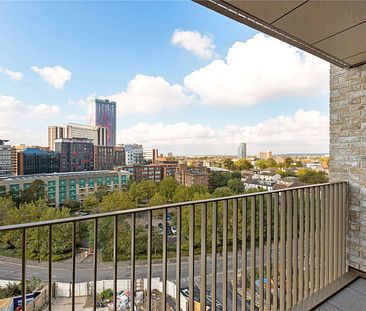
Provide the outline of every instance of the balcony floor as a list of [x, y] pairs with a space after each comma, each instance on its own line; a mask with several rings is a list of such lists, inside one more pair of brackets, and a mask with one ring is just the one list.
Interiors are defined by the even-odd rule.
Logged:
[[347, 311], [366, 311], [366, 280], [360, 276], [359, 278], [341, 290], [333, 296], [313, 310], [324, 311], [340, 311], [338, 310]]

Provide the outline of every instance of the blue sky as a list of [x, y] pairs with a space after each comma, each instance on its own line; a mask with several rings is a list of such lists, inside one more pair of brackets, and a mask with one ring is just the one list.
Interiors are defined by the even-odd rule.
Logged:
[[[86, 99], [91, 96], [105, 97], [117, 100], [120, 111], [118, 118], [118, 143], [140, 142], [147, 147], [158, 147], [164, 152], [172, 151], [178, 154], [208, 154], [213, 153], [234, 154], [239, 141], [248, 141], [249, 152], [272, 149], [276, 152], [314, 152], [327, 151], [327, 129], [325, 124], [328, 113], [327, 86], [327, 64], [310, 56], [305, 62], [302, 53], [273, 39], [260, 35], [255, 31], [190, 1], [125, 1], [121, 2], [0, 2], [0, 9], [0, 136], [11, 139], [12, 143], [46, 144], [47, 125], [71, 122], [86, 123]], [[281, 64], [291, 58], [285, 67]], [[232, 56], [227, 58], [230, 49]]]

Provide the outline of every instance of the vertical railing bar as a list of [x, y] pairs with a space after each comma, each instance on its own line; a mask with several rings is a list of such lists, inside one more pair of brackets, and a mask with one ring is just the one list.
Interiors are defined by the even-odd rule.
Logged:
[[[131, 302], [131, 306], [132, 310], [134, 310], [135, 304], [135, 270], [136, 266], [135, 261], [135, 236], [136, 218], [136, 214], [132, 212], [131, 217], [131, 279], [130, 288]], [[164, 296], [163, 294], [163, 298], [164, 300]], [[163, 286], [164, 288], [164, 283]]]
[[162, 259], [163, 271], [162, 282], [163, 280], [162, 293], [162, 310], [166, 311], [167, 305], [167, 255], [167, 210], [165, 207], [163, 210], [163, 254]]
[[330, 192], [329, 196], [330, 198], [329, 219], [329, 282], [331, 283], [334, 279], [333, 269], [334, 265], [334, 237], [334, 188], [332, 183], [330, 186]]
[[237, 310], [237, 285], [238, 281], [237, 277], [238, 263], [238, 255], [237, 257], [238, 249], [237, 243], [238, 241], [238, 199], [234, 199], [233, 202], [233, 252], [232, 256], [233, 260], [233, 264], [232, 268], [233, 274], [233, 285], [232, 310], [235, 311]]
[[343, 221], [342, 217], [343, 193], [342, 187], [342, 183], [339, 183], [338, 186], [338, 233], [337, 231], [338, 237], [337, 241], [338, 257], [337, 255], [338, 259], [337, 277], [340, 277], [342, 273], [342, 226]]
[[342, 221], [343, 219], [342, 231], [342, 273], [345, 273], [346, 271], [346, 236], [347, 232], [346, 232], [347, 216], [347, 196], [348, 192], [347, 189], [348, 185], [345, 181], [343, 184], [343, 200], [342, 205], [343, 203], [342, 210]]
[[263, 195], [259, 195], [258, 197], [259, 201], [259, 259], [258, 257], [259, 263], [259, 310], [263, 310], [264, 308], [264, 204]]
[[194, 235], [195, 225], [195, 206], [193, 203], [190, 207], [190, 212], [189, 233], [189, 311], [194, 311], [194, 262], [195, 262], [194, 258], [195, 254], [194, 249], [195, 244], [194, 241], [195, 233]]
[[273, 310], [277, 310], [278, 308], [278, 261], [279, 257], [278, 255], [279, 233], [279, 227], [278, 223], [279, 219], [279, 194], [275, 192], [274, 197], [274, 239], [273, 237], [274, 242], [273, 249], [274, 249], [273, 260], [273, 275], [274, 279], [273, 302]]
[[250, 292], [250, 307], [251, 311], [254, 311], [256, 306], [256, 298], [255, 294], [256, 294], [255, 288], [256, 268], [256, 239], [255, 235], [256, 211], [256, 196], [252, 196], [251, 199], [251, 258], [250, 262], [251, 270]]
[[310, 188], [310, 259], [310, 290], [310, 294], [314, 293], [315, 277], [315, 190], [312, 186], [312, 188]]
[[293, 254], [292, 259], [293, 265], [292, 263], [293, 271], [293, 283], [292, 287], [293, 293], [293, 297], [292, 304], [294, 305], [297, 303], [298, 299], [298, 265], [298, 245], [299, 241], [298, 236], [298, 193], [297, 189], [292, 191], [293, 201], [292, 207], [293, 209]]
[[94, 254], [93, 273], [93, 309], [94, 311], [98, 308], [96, 308], [97, 302], [97, 273], [98, 253], [98, 218], [95, 218], [94, 221]]
[[[147, 256], [147, 311], [152, 311], [151, 291], [152, 291], [151, 287], [152, 271], [152, 229], [153, 231], [152, 224], [152, 211], [148, 211], [148, 227]], [[177, 233], [178, 231], [178, 223], [177, 225]]]
[[176, 310], [180, 311], [181, 310], [180, 305], [180, 293], [181, 287], [180, 283], [181, 275], [181, 206], [178, 206], [176, 212]]
[[[71, 300], [72, 307], [72, 311], [76, 310], [75, 309], [75, 289], [76, 269], [76, 223], [74, 220], [72, 223], [72, 302]], [[96, 302], [97, 301], [94, 301], [94, 307]]]
[[207, 230], [207, 203], [203, 203], [201, 206], [201, 254], [200, 281], [200, 309], [201, 311], [205, 311], [206, 309], [206, 267], [207, 259], [206, 252]]
[[247, 303], [246, 305], [247, 297], [247, 199], [243, 197], [242, 214], [242, 267], [241, 271], [242, 275], [241, 274], [242, 280], [242, 310], [245, 311], [247, 310]]
[[329, 242], [330, 236], [329, 237], [330, 229], [330, 223], [329, 219], [330, 207], [330, 186], [328, 185], [326, 186], [325, 187], [325, 237], [325, 249], [324, 268], [325, 272], [324, 270], [325, 275], [324, 278], [324, 285], [328, 285], [329, 283], [329, 254], [329, 250], [330, 246]]
[[316, 236], [315, 245], [315, 291], [319, 291], [320, 281], [320, 237], [321, 239], [320, 232], [320, 188], [316, 186], [315, 191], [316, 206], [315, 215], [315, 238]]
[[285, 290], [286, 282], [286, 253], [285, 255], [286, 242], [286, 192], [281, 192], [280, 195], [280, 258], [281, 256], [280, 263], [281, 261], [280, 270], [280, 310], [282, 311], [286, 309], [285, 303], [286, 289]]
[[211, 289], [212, 303], [211, 307], [212, 311], [216, 311], [216, 284], [217, 280], [216, 275], [217, 265], [216, 260], [217, 262], [217, 202], [213, 202], [212, 213], [212, 263], [211, 261], [212, 274]]
[[287, 219], [287, 225], [286, 252], [286, 308], [289, 309], [292, 305], [293, 288], [292, 287], [292, 243], [293, 245], [292, 236], [292, 229], [293, 223], [292, 225], [293, 220], [292, 211], [292, 191], [286, 191]]
[[48, 304], [49, 306], [48, 307], [49, 311], [53, 310], [52, 309], [52, 224], [49, 225], [48, 245]]
[[335, 280], [338, 276], [338, 272], [337, 270], [338, 264], [338, 258], [337, 254], [338, 246], [338, 218], [338, 207], [339, 203], [338, 194], [339, 190], [338, 188], [338, 184], [334, 184], [334, 193], [333, 191], [334, 197], [334, 204], [333, 213], [334, 217], [333, 234], [333, 252], [333, 276]]
[[309, 220], [310, 206], [309, 208], [310, 195], [309, 188], [306, 188], [304, 192], [305, 202], [305, 229], [304, 250], [304, 260], [305, 258], [304, 267], [304, 298], [308, 297], [309, 291]]
[[23, 310], [26, 310], [27, 309], [26, 304], [26, 228], [23, 228], [22, 231], [22, 274], [22, 285], [21, 283], [22, 289], [22, 306]]
[[114, 224], [114, 238], [113, 245], [114, 243], [113, 251], [114, 249], [113, 264], [114, 269], [113, 272], [113, 311], [117, 311], [117, 284], [118, 280], [117, 276], [118, 270], [118, 224], [118, 216], [116, 215], [113, 220]]
[[266, 245], [266, 273], [267, 277], [266, 292], [266, 308], [267, 310], [271, 310], [271, 281], [272, 277], [271, 272], [271, 259], [272, 237], [271, 232], [272, 234], [272, 196], [273, 195], [270, 194], [266, 195], [267, 201], [266, 199], [267, 227], [266, 235], [267, 240]]
[[224, 203], [223, 208], [223, 308], [224, 310], [228, 310], [227, 298], [228, 290], [228, 201], [226, 200], [222, 203]]
[[325, 268], [325, 229], [325, 187], [321, 185], [320, 192], [320, 205], [321, 213], [320, 220], [321, 218], [320, 231], [321, 238], [320, 245], [320, 288], [324, 288]]
[[298, 299], [300, 302], [303, 298], [304, 296], [304, 190], [300, 188], [299, 193], [299, 210], [300, 208], [299, 215], [299, 295]]

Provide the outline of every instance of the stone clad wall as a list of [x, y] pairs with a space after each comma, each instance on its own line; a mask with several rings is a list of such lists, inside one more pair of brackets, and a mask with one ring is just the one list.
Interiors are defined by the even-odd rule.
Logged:
[[354, 68], [346, 69], [341, 69], [332, 65], [330, 71], [330, 181], [345, 180], [349, 182], [349, 188], [348, 201], [349, 209], [348, 216], [349, 220], [347, 242], [348, 260], [348, 264], [354, 268], [366, 271], [366, 65]]

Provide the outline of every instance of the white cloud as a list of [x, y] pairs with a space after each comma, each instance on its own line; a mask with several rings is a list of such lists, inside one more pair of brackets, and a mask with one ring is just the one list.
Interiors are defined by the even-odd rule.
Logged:
[[178, 29], [176, 29], [173, 34], [171, 41], [172, 45], [178, 46], [187, 50], [201, 58], [208, 59], [214, 56], [214, 51], [215, 45], [212, 38], [202, 34], [197, 31], [189, 31]]
[[171, 85], [163, 78], [138, 74], [128, 83], [127, 90], [113, 95], [107, 96], [106, 98], [117, 102], [118, 115], [146, 113], [149, 114], [155, 113], [165, 108], [174, 108], [182, 106], [190, 101], [190, 97], [185, 94], [182, 87], [177, 84]]
[[10, 143], [15, 144], [23, 143], [30, 144], [46, 144], [47, 128], [50, 118], [56, 118], [60, 112], [59, 106], [42, 104], [36, 105], [28, 105], [13, 97], [9, 96], [0, 95], [0, 138], [10, 139]]
[[6, 68], [4, 68], [0, 67], [0, 71], [4, 73], [13, 81], [21, 80], [23, 78], [23, 74], [20, 72], [13, 71]]
[[184, 84], [188, 90], [199, 95], [205, 104], [227, 106], [251, 106], [270, 99], [288, 96], [307, 96], [326, 92], [328, 88], [329, 64], [324, 61], [278, 40], [262, 34], [258, 34], [245, 42], [235, 42], [229, 50], [225, 60], [214, 60], [210, 64], [195, 71], [184, 78]]
[[41, 68], [36, 66], [32, 66], [31, 68], [34, 72], [38, 74], [47, 82], [57, 89], [62, 89], [64, 85], [67, 81], [71, 79], [71, 75], [72, 75], [70, 71], [60, 66], [57, 65], [53, 67], [45, 67]]
[[227, 125], [221, 129], [217, 129], [199, 124], [180, 123], [172, 124], [156, 123], [158, 124], [139, 123], [128, 129], [121, 130], [118, 134], [119, 142], [137, 142], [149, 147], [158, 147], [164, 152], [171, 151], [181, 154], [235, 154], [237, 146], [242, 140], [248, 142], [248, 153], [254, 153], [262, 150], [271, 150], [274, 152], [325, 152], [328, 150], [329, 124], [329, 120], [327, 116], [321, 114], [317, 111], [312, 110], [306, 111], [300, 109], [292, 116], [281, 116], [270, 119], [253, 126]]

